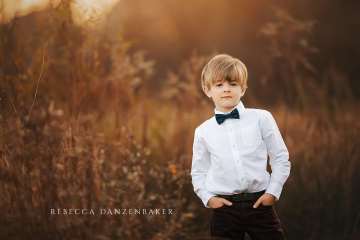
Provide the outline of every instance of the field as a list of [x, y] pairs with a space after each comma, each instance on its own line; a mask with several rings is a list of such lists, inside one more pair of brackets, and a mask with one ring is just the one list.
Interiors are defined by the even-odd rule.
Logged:
[[[200, 53], [195, 50], [179, 61], [175, 68], [159, 64], [142, 49], [138, 49], [120, 34], [110, 37], [101, 30], [92, 30], [76, 25], [69, 15], [69, 1], [62, 1], [61, 5], [29, 17], [21, 17], [0, 25], [0, 199], [0, 239], [13, 239], [209, 239], [208, 231], [209, 209], [205, 209], [193, 192], [190, 175], [193, 134], [195, 127], [213, 114], [213, 105], [202, 93], [199, 80], [202, 67], [214, 52]], [[243, 100], [246, 107], [263, 108], [273, 113], [289, 150], [292, 169], [281, 198], [276, 207], [289, 239], [360, 239], [360, 193], [358, 185], [360, 181], [360, 125], [358, 119], [359, 97], [354, 89], [354, 80], [334, 63], [319, 65], [313, 60], [321, 53], [316, 45], [310, 44], [314, 26], [311, 21], [300, 20], [281, 10], [275, 10], [273, 19], [257, 31], [266, 46], [266, 54], [258, 57], [257, 73], [249, 79], [249, 88]], [[141, 214], [134, 209], [173, 209], [162, 214]], [[25, 38], [20, 35], [30, 27], [32, 31]], [[126, 214], [118, 209], [128, 209]]]

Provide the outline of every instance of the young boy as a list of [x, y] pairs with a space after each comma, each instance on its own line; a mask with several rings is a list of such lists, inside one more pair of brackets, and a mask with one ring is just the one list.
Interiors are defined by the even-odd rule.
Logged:
[[[212, 58], [203, 68], [201, 79], [202, 88], [206, 95], [215, 103], [215, 115], [201, 124], [195, 129], [191, 175], [195, 193], [202, 201], [205, 207], [212, 209], [212, 217], [210, 223], [210, 232], [211, 236], [223, 239], [243, 239], [246, 231], [253, 240], [284, 239], [284, 234], [278, 217], [273, 206], [280, 196], [283, 186], [289, 175], [290, 169], [289, 154], [275, 121], [270, 112], [259, 109], [245, 108], [240, 98], [244, 95], [247, 88], [247, 68], [240, 60], [225, 54], [221, 54]], [[267, 162], [268, 154], [272, 173], [267, 172]]]

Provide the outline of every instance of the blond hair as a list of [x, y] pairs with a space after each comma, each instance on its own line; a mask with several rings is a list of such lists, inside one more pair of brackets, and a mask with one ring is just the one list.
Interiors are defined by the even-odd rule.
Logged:
[[212, 85], [219, 81], [234, 81], [238, 82], [244, 93], [247, 88], [247, 83], [248, 73], [245, 64], [238, 59], [226, 54], [220, 54], [213, 57], [204, 67], [202, 71], [201, 78], [201, 82], [203, 91], [206, 92], [206, 88], [210, 89]]

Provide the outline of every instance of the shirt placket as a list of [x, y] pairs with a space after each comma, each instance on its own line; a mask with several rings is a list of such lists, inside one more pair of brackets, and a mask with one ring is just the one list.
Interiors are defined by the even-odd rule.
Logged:
[[240, 156], [239, 148], [236, 136], [235, 125], [236, 124], [232, 121], [228, 121], [227, 128], [228, 137], [229, 137], [230, 146], [232, 154], [234, 166], [237, 171], [237, 179], [235, 179], [239, 182], [240, 186], [240, 189], [246, 189], [246, 175], [243, 162]]

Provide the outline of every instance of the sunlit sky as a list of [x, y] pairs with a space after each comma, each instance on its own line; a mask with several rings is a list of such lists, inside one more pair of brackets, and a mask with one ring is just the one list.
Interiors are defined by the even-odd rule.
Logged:
[[[28, 14], [34, 11], [38, 11], [44, 9], [50, 4], [54, 6], [58, 4], [61, 0], [0, 0], [0, 22], [6, 22], [10, 20], [16, 16], [23, 16]], [[107, 13], [119, 0], [103, 0], [99, 1], [95, 0], [74, 0], [72, 5], [73, 17], [75, 22], [82, 24], [95, 19], [99, 19]]]

